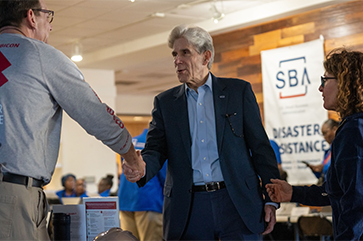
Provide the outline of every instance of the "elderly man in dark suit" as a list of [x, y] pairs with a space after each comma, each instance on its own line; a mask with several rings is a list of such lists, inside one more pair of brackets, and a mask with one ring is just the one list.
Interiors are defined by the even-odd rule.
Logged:
[[[146, 165], [146, 174], [137, 182], [139, 186], [145, 185], [162, 167], [168, 158], [167, 175], [164, 190], [164, 240], [260, 240], [263, 234], [271, 232], [276, 221], [274, 212], [279, 204], [271, 203], [263, 188], [270, 179], [279, 176], [276, 159], [261, 121], [259, 108], [250, 84], [244, 80], [227, 78], [219, 78], [210, 73], [214, 55], [213, 41], [209, 33], [198, 27], [190, 27], [181, 25], [173, 29], [169, 37], [169, 46], [172, 50], [176, 72], [181, 85], [168, 90], [156, 96], [154, 102], [154, 108], [145, 147], [141, 153]], [[140, 176], [124, 164], [124, 170], [129, 181], [136, 181]]]

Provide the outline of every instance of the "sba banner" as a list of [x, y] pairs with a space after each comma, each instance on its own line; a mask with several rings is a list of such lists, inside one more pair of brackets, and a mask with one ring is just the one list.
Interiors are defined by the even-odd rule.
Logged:
[[269, 138], [275, 140], [280, 149], [282, 163], [282, 167], [288, 174], [288, 182], [293, 185], [300, 184], [315, 184], [317, 179], [310, 169], [301, 161], [305, 161], [314, 165], [322, 163], [325, 150], [329, 149], [329, 145], [324, 139], [321, 133], [321, 127], [323, 123], [328, 117], [327, 111], [323, 107], [322, 96], [318, 89], [320, 85], [320, 77], [324, 72], [323, 64], [324, 58], [323, 40], [321, 39], [297, 45], [270, 50], [261, 52], [263, 86], [265, 127], [268, 134]]

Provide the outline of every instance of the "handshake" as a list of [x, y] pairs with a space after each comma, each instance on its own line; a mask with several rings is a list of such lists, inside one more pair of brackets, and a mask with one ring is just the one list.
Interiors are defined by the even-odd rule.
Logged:
[[133, 183], [134, 183], [141, 179], [145, 174], [145, 170], [146, 164], [143, 160], [141, 153], [139, 150], [135, 150], [133, 145], [132, 144], [129, 151], [123, 155], [122, 156], [124, 160], [123, 159], [122, 166], [122, 170], [127, 180]]

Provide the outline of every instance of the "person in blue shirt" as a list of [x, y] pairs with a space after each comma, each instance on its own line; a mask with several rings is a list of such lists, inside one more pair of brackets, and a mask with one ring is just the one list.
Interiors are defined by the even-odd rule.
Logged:
[[278, 165], [281, 165], [281, 157], [278, 144], [274, 141], [275, 140], [270, 139], [270, 143], [272, 148], [273, 148], [276, 158]]
[[320, 185], [323, 183], [326, 178], [327, 172], [330, 165], [331, 159], [331, 155], [330, 146], [332, 143], [335, 137], [336, 130], [338, 129], [339, 123], [333, 119], [329, 119], [324, 122], [322, 126], [321, 131], [325, 140], [329, 145], [329, 149], [325, 151], [323, 160], [321, 164], [315, 165], [309, 164], [308, 166], [313, 172], [315, 176], [319, 179], [317, 184]]
[[[166, 170], [166, 164], [164, 164], [163, 168], [159, 171], [157, 175], [153, 178], [143, 187], [139, 188], [137, 184], [127, 181], [124, 173], [121, 174], [120, 179], [120, 183], [118, 192], [121, 227], [123, 230], [127, 230], [133, 233], [133, 235], [141, 241], [150, 240], [162, 240], [162, 231], [163, 220], [162, 216], [163, 202], [163, 187], [165, 182]], [[133, 138], [133, 143], [136, 150], [142, 150], [144, 147], [148, 129], [144, 129], [141, 134]]]
[[108, 174], [107, 176], [101, 179], [98, 185], [98, 194], [102, 197], [108, 197], [110, 196], [110, 192], [113, 185], [113, 181], [112, 180], [114, 176], [112, 174]]
[[280, 179], [283, 180], [287, 180], [288, 175], [286, 171], [282, 169], [281, 155], [280, 152], [278, 144], [273, 140], [271, 138], [270, 141], [271, 147], [272, 147], [275, 154], [280, 175]]
[[62, 177], [61, 182], [64, 189], [60, 190], [61, 191], [56, 192], [56, 194], [59, 198], [62, 203], [62, 198], [69, 197], [76, 197], [75, 187], [76, 179], [75, 175], [71, 174], [67, 174]]
[[81, 178], [80, 178], [76, 180], [76, 184], [75, 188], [76, 196], [79, 197], [83, 198], [84, 197], [88, 197], [86, 190], [86, 184], [85, 179]]

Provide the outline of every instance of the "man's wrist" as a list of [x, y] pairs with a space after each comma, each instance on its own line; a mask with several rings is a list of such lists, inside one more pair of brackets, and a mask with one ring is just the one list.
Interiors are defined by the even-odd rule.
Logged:
[[279, 204], [278, 203], [270, 202], [266, 202], [265, 206], [266, 205], [269, 205], [274, 206], [277, 210], [279, 208]]

